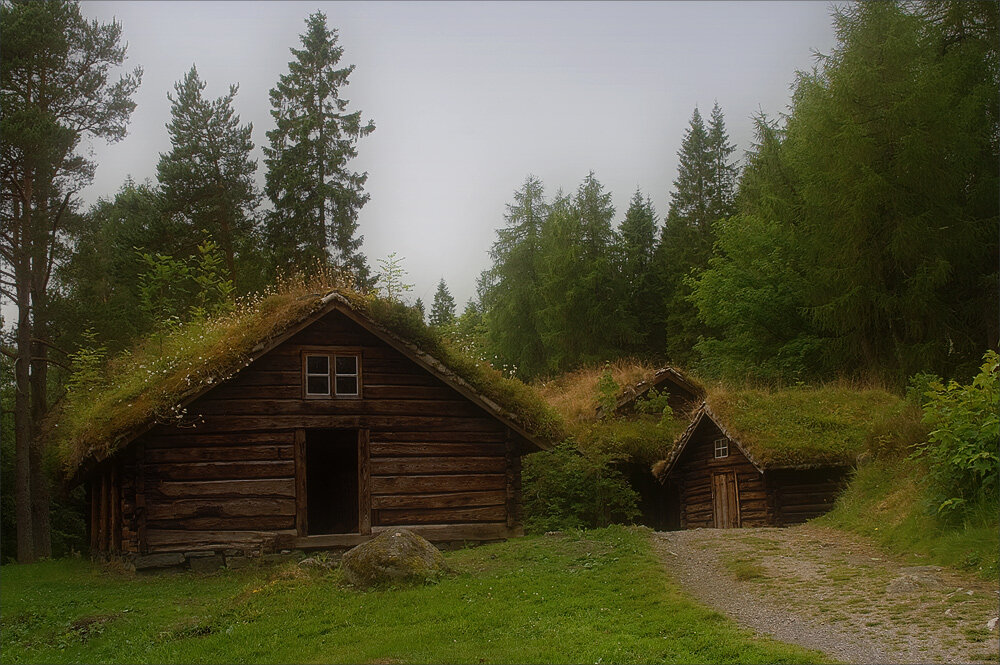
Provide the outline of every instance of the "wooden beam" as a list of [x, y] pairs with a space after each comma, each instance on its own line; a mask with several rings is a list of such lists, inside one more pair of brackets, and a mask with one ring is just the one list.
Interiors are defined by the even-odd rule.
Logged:
[[109, 498], [110, 487], [108, 470], [106, 468], [101, 472], [100, 495], [99, 534], [98, 543], [98, 549], [103, 552], [107, 552], [109, 543], [108, 536]]
[[514, 461], [517, 456], [513, 439], [509, 427], [506, 432], [505, 449], [505, 494], [506, 516], [506, 523], [508, 527], [514, 527], [516, 523], [516, 492], [514, 472]]
[[371, 534], [372, 510], [371, 479], [370, 433], [369, 429], [360, 429], [358, 433], [358, 478], [359, 534]]
[[122, 501], [120, 479], [120, 463], [116, 461], [111, 468], [110, 473], [111, 519], [110, 531], [111, 543], [111, 550], [114, 552], [120, 552], [122, 539]]
[[136, 450], [136, 485], [135, 514], [138, 552], [144, 553], [148, 551], [146, 536], [147, 523], [146, 508], [145, 458], [146, 450], [145, 442], [140, 442]]
[[296, 503], [295, 522], [297, 535], [301, 537], [306, 536], [308, 531], [307, 493], [306, 477], [306, 433], [304, 429], [296, 429], [294, 435], [295, 499]]

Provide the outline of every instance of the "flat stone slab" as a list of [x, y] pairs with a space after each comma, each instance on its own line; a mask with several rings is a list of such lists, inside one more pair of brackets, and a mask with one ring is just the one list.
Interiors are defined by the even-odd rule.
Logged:
[[185, 554], [179, 553], [161, 553], [136, 556], [132, 563], [137, 571], [159, 568], [165, 568], [182, 565], [185, 561]]

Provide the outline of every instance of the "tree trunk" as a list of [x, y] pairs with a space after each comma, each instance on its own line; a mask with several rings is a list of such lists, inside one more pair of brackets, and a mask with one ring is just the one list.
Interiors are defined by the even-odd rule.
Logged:
[[[50, 482], [47, 468], [44, 442], [39, 435], [40, 425], [47, 412], [47, 359], [48, 349], [44, 344], [34, 343], [33, 348], [30, 377], [31, 395], [31, 415], [33, 426], [33, 435], [29, 447], [31, 496], [32, 530], [35, 558], [51, 557], [50, 507]], [[36, 336], [45, 334], [45, 330], [36, 319], [33, 329]], [[35, 312], [45, 309], [36, 305]]]
[[15, 496], [16, 505], [17, 559], [21, 564], [34, 561], [34, 547], [32, 509], [30, 449], [32, 429], [31, 424], [30, 382], [29, 371], [31, 347], [30, 288], [30, 275], [23, 256], [17, 257], [15, 272], [18, 318], [16, 338], [17, 356], [15, 363]]

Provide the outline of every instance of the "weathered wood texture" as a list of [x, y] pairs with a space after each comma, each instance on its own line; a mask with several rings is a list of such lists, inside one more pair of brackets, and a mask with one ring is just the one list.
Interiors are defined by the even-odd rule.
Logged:
[[[200, 419], [193, 429], [159, 425], [143, 436], [134, 461], [119, 468], [119, 477], [128, 484], [128, 514], [122, 513], [123, 549], [154, 552], [230, 548], [245, 549], [271, 546], [277, 540], [299, 537], [311, 542], [306, 516], [305, 431], [310, 428], [359, 429], [359, 534], [371, 533], [383, 527], [421, 525], [427, 533], [442, 533], [450, 539], [478, 539], [478, 533], [513, 532], [519, 529], [520, 460], [503, 424], [359, 325], [335, 312], [317, 321], [186, 407], [189, 415]], [[302, 399], [302, 352], [319, 348], [359, 350], [363, 399]], [[95, 485], [91, 507], [99, 529], [93, 539], [100, 549], [108, 549], [112, 514], [101, 502], [111, 500], [110, 489]], [[468, 525], [496, 527], [485, 531]]]
[[773, 523], [773, 513], [768, 505], [764, 477], [734, 444], [730, 444], [728, 457], [718, 459], [714, 457], [714, 440], [724, 435], [709, 419], [704, 419], [695, 431], [668, 478], [668, 482], [676, 486], [679, 496], [680, 522], [681, 528], [712, 527], [716, 526], [715, 491], [712, 480], [716, 474], [732, 473], [738, 493], [738, 523], [728, 517], [724, 522], [732, 526], [763, 526]]
[[849, 469], [841, 467], [810, 470], [777, 470], [767, 472], [768, 484], [774, 497], [777, 524], [786, 525], [800, 523], [825, 513], [832, 509], [836, 498], [843, 489], [847, 481]]

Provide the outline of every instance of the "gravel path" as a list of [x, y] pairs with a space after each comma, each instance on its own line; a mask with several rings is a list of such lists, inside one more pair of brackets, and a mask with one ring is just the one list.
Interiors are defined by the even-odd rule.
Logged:
[[826, 652], [831, 658], [850, 663], [943, 663], [998, 662], [998, 629], [992, 621], [999, 609], [997, 585], [941, 567], [905, 564], [858, 538], [837, 530], [808, 525], [787, 528], [705, 529], [653, 533], [653, 544], [674, 578], [696, 597], [745, 626], [781, 640]]

